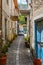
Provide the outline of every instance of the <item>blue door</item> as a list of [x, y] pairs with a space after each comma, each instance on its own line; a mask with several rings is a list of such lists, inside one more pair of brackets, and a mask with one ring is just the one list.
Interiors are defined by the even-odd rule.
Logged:
[[35, 25], [35, 43], [36, 55], [37, 58], [40, 58], [40, 53], [39, 55], [40, 51], [40, 47], [41, 37], [41, 33], [40, 22], [36, 22]]
[[35, 44], [36, 56], [38, 59], [42, 59], [43, 61], [43, 21], [41, 22], [36, 22], [35, 25]]

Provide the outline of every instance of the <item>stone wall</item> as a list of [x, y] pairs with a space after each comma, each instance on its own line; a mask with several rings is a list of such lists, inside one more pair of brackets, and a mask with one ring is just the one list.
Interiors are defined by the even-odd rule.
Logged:
[[42, 6], [34, 12], [34, 20], [39, 18], [43, 17], [43, 6]]
[[[7, 4], [7, 0], [3, 0], [2, 3], [2, 28], [3, 34], [2, 32], [4, 41], [6, 36], [8, 37], [10, 33], [11, 34], [12, 33], [11, 22], [13, 21], [9, 18], [12, 16], [14, 16], [14, 5], [13, 0], [8, 0], [8, 2]], [[7, 21], [4, 20], [7, 19]], [[6, 30], [5, 31], [5, 29], [6, 29]]]
[[8, 1], [4, 0], [2, 2], [2, 31], [3, 39], [4, 41], [7, 34], [7, 24], [9, 17], [10, 13], [9, 15], [9, 1], [7, 5], [7, 2]]
[[29, 30], [30, 32], [29, 27], [29, 15], [27, 15], [27, 34], [29, 38]]
[[[31, 36], [30, 36], [31, 38], [30, 38], [31, 45], [33, 49], [35, 49], [35, 20], [43, 17], [43, 4], [42, 3], [43, 3], [43, 1], [39, 1], [39, 0], [32, 0], [32, 8], [31, 8], [31, 13], [30, 14], [32, 15], [30, 17], [31, 18], [31, 23], [30, 24], [31, 24], [31, 27], [30, 27], [30, 34]], [[31, 13], [32, 13], [32, 14]]]

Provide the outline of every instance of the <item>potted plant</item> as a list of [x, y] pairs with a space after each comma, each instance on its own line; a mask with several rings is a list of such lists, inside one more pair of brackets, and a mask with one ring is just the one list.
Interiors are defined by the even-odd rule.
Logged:
[[25, 42], [25, 46], [28, 48], [30, 48], [30, 44], [29, 41], [30, 41], [28, 36], [25, 36], [24, 38]]
[[6, 56], [7, 49], [7, 45], [5, 43], [2, 47], [0, 58], [0, 65], [6, 65], [7, 55]]
[[28, 45], [27, 46], [28, 42], [28, 36], [26, 36], [24, 37], [25, 43], [26, 48]]

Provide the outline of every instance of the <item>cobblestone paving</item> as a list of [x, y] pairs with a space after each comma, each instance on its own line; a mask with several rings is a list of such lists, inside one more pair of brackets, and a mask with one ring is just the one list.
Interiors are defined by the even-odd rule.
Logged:
[[23, 36], [18, 36], [16, 40], [14, 41], [13, 42], [11, 46], [8, 51], [7, 56], [8, 56], [6, 65], [33, 65], [31, 57], [30, 50], [29, 49], [25, 47], [25, 45], [24, 41]]

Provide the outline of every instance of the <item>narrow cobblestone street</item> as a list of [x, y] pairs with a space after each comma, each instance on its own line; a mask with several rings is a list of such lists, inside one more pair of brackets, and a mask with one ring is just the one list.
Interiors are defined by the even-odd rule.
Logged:
[[24, 41], [23, 36], [18, 36], [15, 40], [15, 42], [14, 40], [11, 46], [8, 51], [7, 56], [8, 54], [8, 57], [6, 65], [33, 65], [31, 57], [30, 50], [29, 49], [25, 47], [25, 45]]
[[0, 0], [0, 65], [43, 65], [43, 0]]

